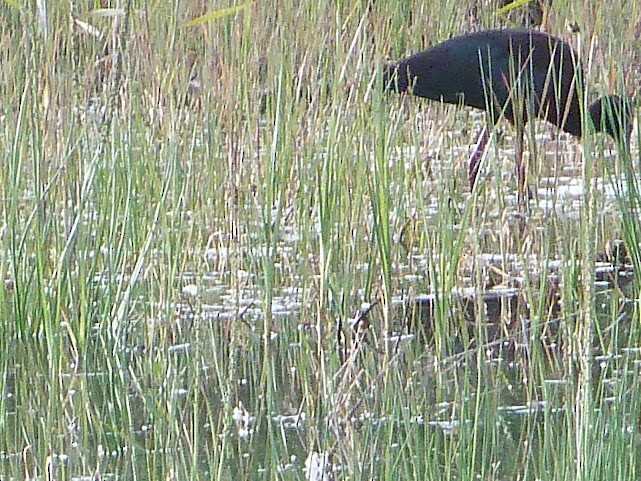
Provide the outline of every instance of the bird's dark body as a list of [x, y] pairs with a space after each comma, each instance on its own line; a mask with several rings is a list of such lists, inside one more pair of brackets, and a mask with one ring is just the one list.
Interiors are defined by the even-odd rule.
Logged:
[[[517, 172], [521, 195], [525, 190], [526, 169], [522, 163], [524, 125], [534, 117], [544, 119], [571, 134], [580, 137], [584, 129], [579, 98], [585, 92], [582, 68], [577, 56], [569, 44], [562, 40], [537, 31], [510, 29], [483, 31], [455, 37], [386, 67], [383, 75], [384, 89], [399, 92], [410, 92], [414, 95], [446, 103], [466, 105], [487, 111], [490, 123], [494, 123], [502, 116], [517, 126]], [[628, 142], [631, 131], [629, 103], [618, 95], [604, 96], [589, 106], [589, 117], [596, 130], [605, 132], [621, 143]], [[489, 136], [486, 128], [470, 161], [470, 184], [474, 185], [478, 171], [478, 165]]]
[[[582, 136], [582, 127], [579, 97], [584, 91], [582, 68], [577, 56], [569, 44], [559, 39], [537, 31], [509, 29], [476, 32], [450, 39], [387, 67], [384, 76], [385, 88], [399, 92], [410, 91], [417, 96], [453, 104], [460, 104], [489, 111], [494, 122], [501, 114], [512, 123], [525, 123], [532, 117], [542, 118], [575, 136]], [[614, 103], [622, 106], [623, 101], [613, 95]], [[600, 117], [601, 111], [592, 113], [593, 121]], [[594, 125], [598, 130], [602, 130], [601, 125]]]

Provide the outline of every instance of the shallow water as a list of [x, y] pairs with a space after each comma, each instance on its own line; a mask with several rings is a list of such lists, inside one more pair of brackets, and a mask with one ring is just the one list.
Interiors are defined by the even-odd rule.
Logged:
[[[390, 163], [402, 162], [407, 175], [415, 176], [417, 162], [425, 175], [407, 209], [392, 212], [392, 225], [408, 227], [396, 230], [389, 307], [376, 289], [366, 290], [367, 274], [373, 270], [377, 287], [379, 272], [366, 259], [330, 266], [349, 270], [353, 284], [322, 286], [330, 294], [320, 295], [320, 255], [305, 242], [311, 235], [297, 230], [294, 206], [286, 206], [280, 239], [275, 249], [275, 286], [267, 296], [262, 266], [271, 252], [263, 244], [260, 222], [244, 226], [251, 240], [242, 246], [220, 241], [202, 249], [201, 261], [182, 274], [180, 298], [172, 299], [170, 312], [151, 298], [136, 299], [138, 316], [128, 320], [121, 338], [112, 338], [98, 325], [91, 332], [91, 347], [78, 365], [65, 366], [60, 389], [67, 389], [66, 426], [49, 426], [57, 448], [43, 459], [20, 449], [9, 449], [0, 456], [1, 471], [41, 477], [47, 466], [61, 478], [92, 479], [97, 472], [104, 479], [157, 479], [157, 472], [187, 477], [180, 469], [193, 459], [199, 476], [209, 477], [215, 465], [231, 479], [250, 478], [323, 479], [323, 472], [342, 479], [358, 474], [370, 479], [384, 476], [387, 458], [411, 449], [430, 453], [429, 459], [443, 470], [453, 462], [447, 453], [464, 453], [460, 445], [480, 437], [500, 453], [498, 468], [504, 479], [517, 479], [520, 459], [540, 456], [551, 433], [569, 436], [576, 406], [577, 364], [585, 354], [598, 412], [612, 417], [630, 445], [641, 449], [632, 406], [641, 371], [641, 353], [634, 343], [638, 291], [630, 258], [602, 245], [595, 260], [595, 318], [592, 353], [578, 353], [582, 318], [580, 285], [574, 253], [563, 250], [577, 234], [586, 189], [571, 140], [551, 138], [547, 130], [536, 141], [545, 147], [535, 197], [527, 210], [529, 244], [515, 240], [513, 226], [525, 217], [516, 202], [510, 132], [496, 140], [486, 163], [478, 210], [469, 225], [443, 223], [441, 186], [455, 199], [452, 210], [462, 220], [470, 201], [463, 163], [470, 150], [430, 146], [426, 152], [405, 146]], [[16, 349], [3, 392], [7, 446], [21, 446], [19, 429], [25, 417], [43, 418], [49, 385], [31, 400], [12, 396], [19, 379], [30, 375], [30, 363], [45, 365], [49, 356]], [[617, 232], [608, 230], [620, 217], [616, 184], [611, 177], [600, 177], [595, 184], [599, 199], [598, 224], [611, 246], [620, 245]], [[91, 437], [96, 410], [108, 419], [131, 419], [126, 433], [103, 428], [100, 440]], [[466, 245], [461, 254], [436, 243], [445, 226], [466, 235]], [[375, 242], [370, 229], [353, 241], [367, 245]], [[553, 217], [556, 231], [552, 240], [547, 239]], [[419, 467], [428, 460], [409, 454]], [[111, 279], [99, 276], [93, 281], [104, 285]], [[227, 457], [216, 459], [225, 444]], [[72, 334], [61, 329], [56, 339]], [[462, 471], [452, 478], [467, 479]], [[198, 431], [197, 444], [189, 436]], [[452, 177], [463, 179], [453, 186]]]

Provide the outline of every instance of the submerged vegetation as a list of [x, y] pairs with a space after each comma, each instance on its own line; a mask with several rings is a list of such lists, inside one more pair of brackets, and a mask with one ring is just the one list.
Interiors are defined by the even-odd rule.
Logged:
[[612, 93], [636, 95], [640, 55], [641, 9], [636, 2], [537, 2], [541, 15], [497, 1], [389, 2], [248, 2], [235, 5], [150, 0], [109, 8], [66, 2], [4, 2], [0, 30], [2, 121], [0, 296], [0, 479], [227, 479], [628, 480], [641, 478], [640, 204], [638, 130], [628, 148], [619, 149], [604, 134], [588, 135], [578, 141], [540, 122], [527, 124], [529, 183], [536, 187], [526, 212], [517, 206], [512, 130], [496, 127], [473, 194], [469, 193], [466, 162], [485, 118], [479, 112], [383, 94], [380, 65], [463, 32], [542, 20], [545, 30], [566, 39], [581, 56], [590, 88], [584, 102]]

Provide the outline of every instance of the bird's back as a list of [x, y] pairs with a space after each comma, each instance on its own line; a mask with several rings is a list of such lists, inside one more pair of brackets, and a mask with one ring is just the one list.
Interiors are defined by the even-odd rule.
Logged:
[[[581, 135], [580, 113], [576, 90], [577, 82], [582, 82], [580, 71], [578, 60], [571, 47], [564, 41], [540, 32], [526, 30], [504, 29], [478, 32], [456, 37], [441, 43], [388, 67], [384, 79], [388, 88], [399, 91], [411, 90], [414, 95], [448, 103], [461, 104], [490, 111], [495, 120], [501, 113], [513, 123], [518, 119], [525, 122], [531, 117], [543, 118], [575, 135]], [[394, 85], [394, 75], [399, 79]]]

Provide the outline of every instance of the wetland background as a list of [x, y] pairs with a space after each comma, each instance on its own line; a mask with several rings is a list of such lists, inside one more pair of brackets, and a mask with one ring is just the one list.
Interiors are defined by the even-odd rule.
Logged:
[[636, 130], [629, 153], [617, 152], [605, 136], [587, 136], [579, 142], [542, 123], [528, 124], [529, 180], [535, 194], [526, 212], [516, 206], [512, 129], [500, 123], [474, 193], [468, 191], [466, 162], [485, 118], [478, 112], [382, 93], [379, 66], [465, 31], [544, 22], [546, 31], [569, 40], [584, 61], [589, 100], [610, 92], [638, 95], [641, 19], [639, 2], [552, 1], [537, 12], [532, 3], [506, 13], [493, 1], [387, 2], [277, 1], [230, 5], [217, 2], [154, 0], [130, 3], [5, 1], [0, 7], [2, 195], [0, 321], [0, 479], [224, 479], [641, 480], [641, 366], [639, 302], [639, 154]]

